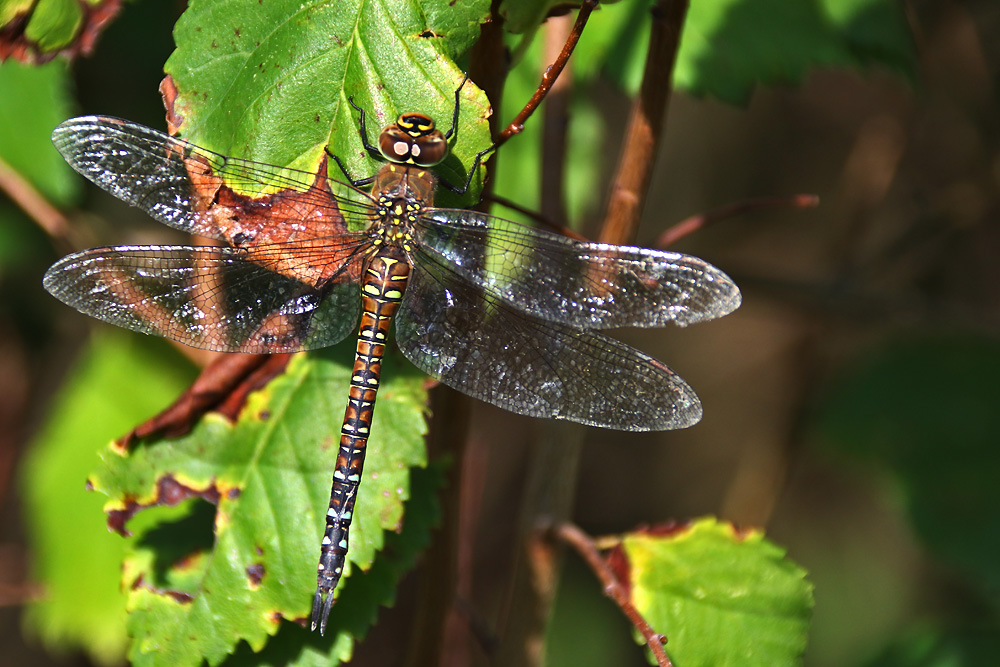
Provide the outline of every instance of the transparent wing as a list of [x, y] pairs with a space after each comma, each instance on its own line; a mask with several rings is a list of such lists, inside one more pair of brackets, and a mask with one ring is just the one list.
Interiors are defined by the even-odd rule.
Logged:
[[432, 263], [415, 263], [400, 311], [396, 315], [396, 340], [404, 355], [425, 373], [466, 394], [505, 409], [529, 416], [562, 419], [607, 428], [630, 431], [677, 429], [690, 426], [701, 419], [701, 403], [689, 386], [676, 374], [657, 360], [620, 342], [591, 331], [573, 329], [517, 312], [503, 300], [479, 291], [451, 269]]
[[44, 278], [44, 287], [60, 300], [82, 312], [110, 323], [144, 333], [166, 337], [199, 348], [230, 352], [273, 353], [320, 348], [339, 342], [356, 328], [361, 304], [356, 277], [345, 272], [340, 279], [329, 280], [320, 288], [270, 270], [245, 258], [246, 253], [232, 248], [207, 246], [123, 246], [91, 249], [64, 257], [50, 268]]
[[465, 279], [517, 309], [541, 319], [587, 329], [662, 326], [671, 322], [682, 326], [724, 316], [737, 308], [742, 300], [738, 287], [724, 272], [700, 259], [678, 253], [578, 241], [476, 212], [453, 209], [432, 209], [420, 219], [415, 231], [417, 263], [446, 263]]
[[[371, 202], [367, 194], [354, 190], [359, 201], [333, 196], [323, 167], [319, 175], [224, 156], [141, 125], [113, 117], [86, 116], [68, 120], [56, 127], [52, 134], [53, 144], [74, 169], [111, 194], [143, 210], [162, 223], [183, 231], [239, 245], [234, 239], [257, 238], [266, 232], [270, 234], [269, 241], [332, 236], [347, 231], [345, 220], [370, 220]], [[300, 223], [309, 221], [308, 230]]]

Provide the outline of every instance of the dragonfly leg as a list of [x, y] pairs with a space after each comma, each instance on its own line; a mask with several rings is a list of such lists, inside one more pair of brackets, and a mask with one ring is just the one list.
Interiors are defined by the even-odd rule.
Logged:
[[472, 165], [468, 173], [467, 178], [463, 186], [459, 187], [454, 186], [442, 178], [438, 179], [439, 184], [455, 194], [464, 195], [468, 189], [471, 183], [473, 177], [485, 156], [495, 150], [499, 145], [494, 144], [489, 147], [479, 152], [475, 157]]
[[372, 184], [375, 180], [375, 176], [359, 179], [354, 179], [348, 171], [343, 163], [338, 156], [331, 152], [328, 146], [325, 149], [326, 154], [335, 162], [350, 184], [356, 188], [360, 188], [364, 186]]
[[317, 573], [317, 587], [312, 607], [311, 628], [324, 634], [334, 599], [334, 591], [342, 575], [348, 550], [349, 534], [357, 493], [361, 478], [381, 372], [381, 361], [384, 354], [391, 317], [401, 301], [411, 269], [399, 250], [387, 248], [372, 259], [362, 283], [362, 299], [363, 307], [355, 360], [351, 376], [349, 398], [342, 430], [339, 452], [334, 472], [330, 499]]
[[468, 73], [466, 73], [455, 92], [455, 105], [454, 107], [452, 123], [450, 128], [444, 136], [446, 140], [449, 140], [457, 127], [460, 107], [460, 93], [465, 84], [469, 79]]
[[[449, 183], [445, 180], [439, 177], [438, 181], [441, 186], [458, 195], [464, 195], [471, 183], [473, 176], [481, 163], [484, 157], [493, 151], [497, 148], [497, 144], [493, 144], [476, 155], [463, 186], [457, 187]], [[453, 113], [452, 126], [444, 136], [446, 140], [451, 138], [457, 126], [458, 122], [460, 103], [460, 93], [465, 84], [470, 79], [466, 73], [455, 92], [455, 105]]]
[[353, 95], [347, 99], [353, 108], [359, 112], [359, 132], [364, 148], [374, 157], [378, 159], [384, 159], [383, 155], [380, 149], [369, 142], [367, 138], [367, 133], [365, 119], [365, 112], [363, 108], [356, 104], [353, 100]]
[[[367, 134], [364, 109], [358, 105], [353, 100], [353, 95], [347, 99], [351, 106], [359, 112], [359, 133], [363, 146], [368, 153], [377, 159], [383, 160], [384, 157], [378, 147], [371, 144], [367, 138]], [[370, 184], [374, 182], [374, 177], [370, 177], [359, 179], [354, 179], [348, 171], [338, 156], [331, 152], [328, 146], [324, 150], [330, 158], [337, 164], [341, 171], [347, 179], [354, 187], [359, 188]]]

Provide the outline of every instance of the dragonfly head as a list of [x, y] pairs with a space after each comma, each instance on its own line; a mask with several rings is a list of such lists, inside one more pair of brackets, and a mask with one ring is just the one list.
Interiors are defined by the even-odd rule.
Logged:
[[402, 164], [411, 164], [423, 167], [431, 167], [444, 160], [448, 150], [447, 141], [441, 131], [436, 129], [434, 121], [426, 115], [417, 113], [408, 113], [399, 116], [395, 124], [387, 126], [380, 134], [378, 144], [380, 152], [390, 162]]

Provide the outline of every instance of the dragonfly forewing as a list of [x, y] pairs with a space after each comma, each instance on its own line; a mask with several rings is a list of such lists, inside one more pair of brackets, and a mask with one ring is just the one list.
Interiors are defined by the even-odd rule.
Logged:
[[426, 262], [450, 265], [462, 278], [505, 301], [512, 308], [542, 319], [584, 329], [605, 329], [621, 327], [657, 327], [672, 323], [682, 326], [721, 317], [737, 309], [741, 301], [740, 290], [725, 273], [703, 260], [683, 254], [633, 247], [583, 242], [472, 211], [436, 209], [423, 216], [417, 230], [418, 253], [426, 256]]
[[249, 243], [301, 242], [332, 238], [349, 232], [346, 216], [355, 222], [354, 229], [371, 219], [371, 202], [360, 192], [361, 203], [336, 198], [330, 190], [325, 161], [316, 174], [224, 156], [130, 121], [104, 116], [86, 116], [65, 121], [52, 132], [53, 143], [70, 165], [82, 175], [123, 201], [138, 207], [161, 222], [179, 230], [239, 246]]

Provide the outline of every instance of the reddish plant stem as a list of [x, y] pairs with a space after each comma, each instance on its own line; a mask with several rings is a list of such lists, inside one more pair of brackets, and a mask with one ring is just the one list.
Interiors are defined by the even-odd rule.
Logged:
[[136, 440], [156, 437], [175, 438], [190, 432], [194, 425], [206, 412], [213, 411], [221, 414], [231, 421], [235, 421], [249, 394], [263, 387], [272, 379], [283, 372], [293, 355], [287, 353], [274, 355], [239, 353], [217, 355], [201, 372], [192, 385], [167, 408], [152, 418], [138, 425], [116, 441], [116, 447], [123, 452], [128, 451]]
[[553, 232], [575, 240], [586, 241], [590, 240], [581, 234], [570, 228], [564, 225], [558, 224], [546, 216], [538, 212], [518, 204], [507, 198], [494, 194], [490, 194], [487, 199], [491, 203], [499, 205], [517, 212], [522, 215], [532, 220], [540, 226], [544, 227]]
[[523, 131], [525, 123], [541, 103], [557, 80], [567, 63], [575, 48], [591, 14], [598, 4], [598, 0], [584, 0], [578, 13], [576, 21], [565, 42], [558, 56], [554, 61], [543, 73], [540, 84], [528, 102], [509, 125], [499, 134], [493, 148], [499, 147], [511, 137]]
[[[572, 85], [572, 68], [568, 69], [563, 65], [560, 69], [565, 73], [552, 81], [542, 119], [543, 127], [541, 165], [541, 216], [562, 223], [567, 221], [565, 183], [570, 92]], [[559, 62], [569, 56], [578, 41], [586, 19], [583, 7], [575, 23], [571, 28], [568, 17], [550, 18], [545, 27], [545, 61]], [[543, 85], [546, 76], [553, 68], [549, 67], [543, 77]], [[593, 8], [588, 8], [585, 14], [589, 15]]]
[[557, 539], [573, 548], [584, 560], [604, 585], [605, 594], [615, 602], [636, 629], [644, 638], [648, 646], [661, 667], [673, 667], [664, 647], [667, 637], [655, 631], [633, 605], [625, 588], [617, 578], [597, 549], [592, 538], [572, 523], [564, 522], [554, 526], [551, 531]]
[[785, 207], [796, 208], [810, 208], [818, 206], [819, 200], [817, 195], [799, 194], [800, 195], [764, 197], [754, 198], [728, 204], [710, 211], [692, 216], [670, 227], [657, 238], [652, 247], [660, 249], [669, 247], [677, 241], [702, 228], [721, 220], [761, 209]]
[[633, 242], [647, 193], [654, 162], [660, 145], [672, 80], [672, 74], [684, 20], [688, 7], [688, 0], [658, 0], [652, 11], [651, 39], [639, 96], [633, 105], [625, 140], [625, 145], [613, 184], [607, 212], [599, 239], [602, 243], [625, 244]]

